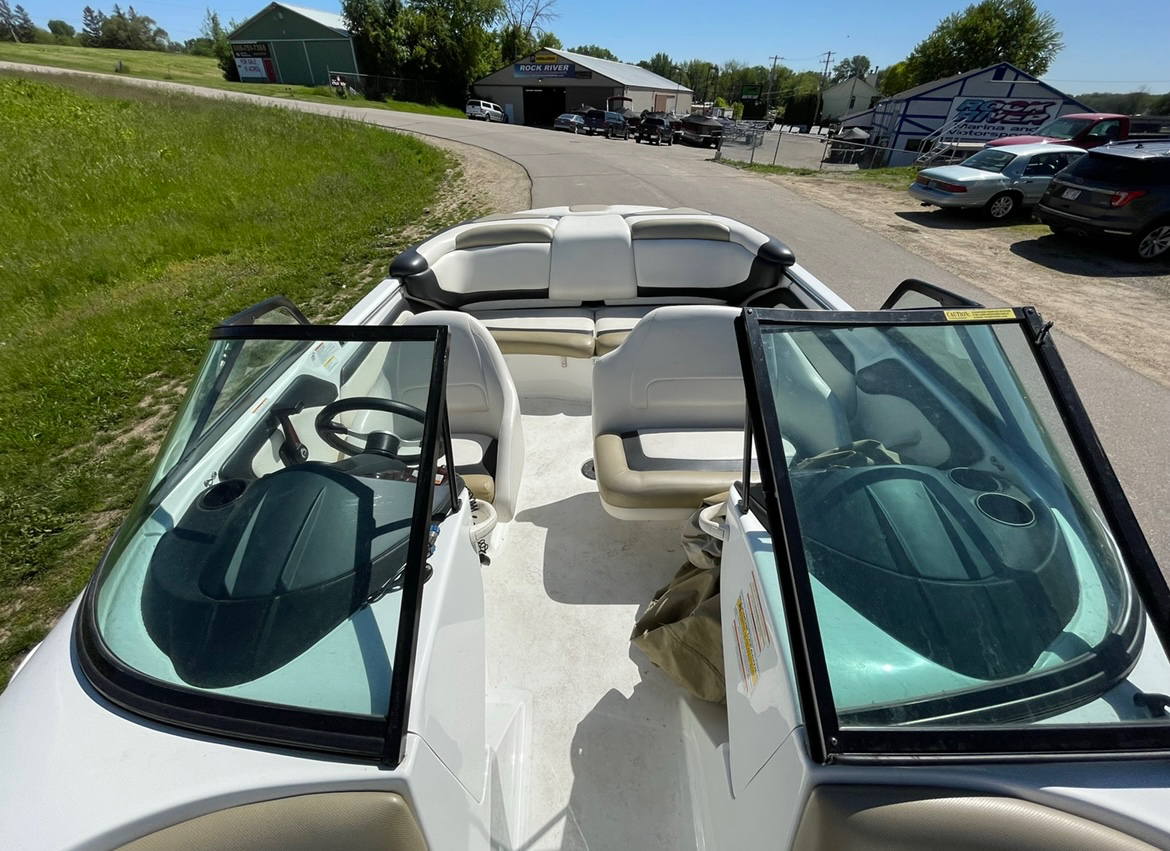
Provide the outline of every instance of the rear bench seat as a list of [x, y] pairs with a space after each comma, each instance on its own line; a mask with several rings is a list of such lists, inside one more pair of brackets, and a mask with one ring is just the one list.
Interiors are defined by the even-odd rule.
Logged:
[[407, 297], [416, 311], [432, 308], [462, 310], [476, 315], [490, 331], [504, 354], [533, 354], [585, 359], [615, 350], [644, 315], [663, 303], [740, 304], [753, 294], [781, 285], [783, 269], [795, 260], [784, 244], [733, 220], [704, 216], [691, 210], [624, 207], [575, 210], [588, 214], [565, 217], [566, 208], [539, 210], [456, 226], [402, 253], [391, 263], [390, 274], [404, 282]]

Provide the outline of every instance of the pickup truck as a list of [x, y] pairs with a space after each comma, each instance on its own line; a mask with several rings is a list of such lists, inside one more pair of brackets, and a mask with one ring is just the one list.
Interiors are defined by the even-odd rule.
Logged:
[[1158, 116], [1131, 116], [1106, 113], [1085, 113], [1081, 114], [1067, 114], [1051, 120], [1039, 127], [1034, 135], [1017, 135], [992, 140], [984, 147], [998, 147], [1008, 145], [1054, 142], [1089, 149], [1103, 144], [1135, 138], [1159, 138], [1170, 134], [1170, 118]]

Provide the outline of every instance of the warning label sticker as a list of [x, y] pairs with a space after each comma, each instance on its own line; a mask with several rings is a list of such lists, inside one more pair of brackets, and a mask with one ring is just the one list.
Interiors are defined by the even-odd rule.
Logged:
[[760, 659], [762, 652], [773, 643], [770, 628], [762, 606], [758, 578], [754, 569], [749, 576], [748, 587], [739, 594], [735, 604], [733, 625], [740, 672], [745, 692], [749, 697], [759, 682], [760, 674]]
[[1011, 309], [966, 309], [962, 310], [948, 310], [944, 311], [945, 318], [949, 321], [974, 321], [1007, 320], [1015, 319], [1015, 311]]

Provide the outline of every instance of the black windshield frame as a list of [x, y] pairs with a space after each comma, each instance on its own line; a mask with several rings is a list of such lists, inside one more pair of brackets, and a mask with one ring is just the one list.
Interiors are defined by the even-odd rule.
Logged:
[[1019, 325], [1070, 438], [1164, 651], [1170, 656], [1170, 592], [1052, 339], [1050, 328], [1031, 306], [1026, 308], [852, 312], [745, 308], [735, 323], [747, 394], [750, 427], [755, 437], [768, 528], [772, 531], [774, 554], [810, 756], [819, 763], [957, 761], [1044, 758], [1084, 759], [1130, 757], [1165, 757], [1170, 751], [1170, 730], [1164, 725], [1138, 723], [1112, 726], [1033, 725], [1026, 727], [842, 727], [833, 696], [810, 575], [802, 543], [795, 499], [786, 467], [772, 462], [785, 456], [765, 354], [762, 326], [902, 327], [970, 322]]
[[[402, 600], [388, 706], [383, 716], [368, 716], [318, 709], [307, 709], [210, 693], [153, 679], [122, 662], [107, 646], [98, 627], [97, 608], [98, 592], [113, 545], [113, 537], [83, 595], [74, 630], [74, 642], [81, 671], [100, 695], [129, 711], [163, 723], [216, 736], [281, 747], [290, 747], [376, 762], [393, 769], [404, 759], [429, 542], [437, 459], [451, 444], [445, 394], [450, 330], [443, 325], [377, 326], [255, 325], [246, 323], [217, 325], [209, 335], [210, 341], [229, 339], [352, 343], [418, 341], [434, 344], [425, 425], [420, 445], [419, 486], [415, 490], [411, 529], [402, 583]], [[452, 488], [452, 511], [459, 509], [454, 494], [454, 476], [446, 477]]]

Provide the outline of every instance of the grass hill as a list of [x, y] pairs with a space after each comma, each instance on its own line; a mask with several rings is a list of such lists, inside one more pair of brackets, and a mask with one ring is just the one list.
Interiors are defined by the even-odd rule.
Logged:
[[[73, 46], [0, 42], [0, 60], [155, 80], [169, 81], [289, 99], [336, 102], [336, 97], [327, 87], [289, 86], [279, 84], [233, 83], [225, 81], [215, 59], [176, 53], [89, 48]], [[369, 102], [358, 99], [348, 99], [347, 105], [362, 105], [372, 108], [463, 118], [465, 113], [447, 106], [420, 104], [403, 101]], [[118, 71], [120, 61], [122, 70]]]
[[149, 460], [203, 354], [208, 330], [218, 321], [270, 295], [287, 294], [311, 317], [334, 315], [359, 298], [362, 279], [378, 278], [386, 260], [402, 246], [402, 230], [426, 217], [453, 164], [445, 154], [406, 135], [300, 112], [187, 96], [101, 79], [75, 77], [34, 79], [0, 73], [0, 174], [5, 175], [0, 217], [0, 455], [0, 689], [20, 656], [35, 645], [92, 572], [105, 543], [147, 475]]

